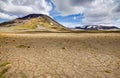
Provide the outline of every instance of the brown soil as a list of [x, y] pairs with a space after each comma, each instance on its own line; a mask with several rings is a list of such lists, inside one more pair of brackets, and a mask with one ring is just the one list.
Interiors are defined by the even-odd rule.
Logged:
[[[0, 37], [0, 78], [51, 78], [120, 78], [120, 34], [118, 33], [67, 33], [47, 33], [25, 34], [5, 33], [7, 34], [1, 33]], [[10, 68], [5, 70], [2, 74], [1, 71], [5, 68]]]

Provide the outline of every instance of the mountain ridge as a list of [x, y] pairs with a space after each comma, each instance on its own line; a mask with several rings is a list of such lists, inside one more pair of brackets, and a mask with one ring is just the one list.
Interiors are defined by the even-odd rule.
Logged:
[[82, 31], [87, 30], [106, 30], [104, 31], [109, 30], [120, 30], [120, 28], [116, 27], [117, 26], [113, 26], [97, 25], [85, 25], [81, 27], [82, 26], [77, 26], [74, 28], [73, 29], [67, 28], [59, 23], [55, 21], [55, 20], [48, 16], [43, 14], [30, 14], [23, 17], [20, 17], [10, 21], [2, 23], [0, 23], [0, 31], [19, 31], [17, 32], [22, 31], [45, 31], [60, 32], [70, 32], [74, 31], [73, 32], [77, 29], [78, 31], [80, 30], [84, 30]]
[[75, 27], [75, 29], [88, 30], [106, 30], [119, 29], [119, 28], [115, 26], [111, 26], [101, 25], [87, 25], [80, 27], [81, 26]]
[[8, 27], [12, 29], [13, 27], [13, 30], [33, 30], [37, 31], [35, 30], [42, 31], [68, 31], [68, 29], [54, 20], [50, 17], [46, 15], [42, 14], [31, 14], [27, 15], [23, 17], [17, 18], [11, 21], [5, 22], [0, 24], [0, 27]]

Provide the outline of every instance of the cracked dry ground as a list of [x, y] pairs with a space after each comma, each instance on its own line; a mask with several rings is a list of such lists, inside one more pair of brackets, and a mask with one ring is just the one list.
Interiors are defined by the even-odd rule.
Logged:
[[[86, 33], [49, 33], [29, 34], [20, 34], [11, 33], [7, 34], [1, 34], [0, 37], [0, 71], [4, 71], [2, 72], [4, 73], [0, 74], [0, 78], [120, 78], [120, 34], [118, 33], [90, 33], [92, 34]], [[5, 71], [1, 70], [4, 68], [9, 68], [9, 69]]]

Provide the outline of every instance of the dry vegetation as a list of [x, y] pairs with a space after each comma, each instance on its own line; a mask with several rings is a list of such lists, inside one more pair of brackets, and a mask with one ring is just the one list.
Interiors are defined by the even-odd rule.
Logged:
[[5, 63], [0, 64], [0, 78], [6, 78], [5, 75], [5, 74], [10, 68], [10, 63], [5, 61], [3, 62]]
[[120, 78], [120, 34], [118, 33], [35, 33], [37, 34], [27, 33], [21, 34], [9, 33], [3, 34], [3, 32], [0, 36], [0, 78]]
[[[65, 27], [60, 26], [56, 24], [54, 23], [56, 22], [51, 21], [41, 17], [37, 17], [39, 18], [34, 18], [27, 20], [26, 20], [21, 24], [20, 25], [17, 21], [15, 24], [17, 25], [8, 27], [9, 29], [18, 30], [34, 30], [35, 31], [37, 29], [40, 31], [42, 30], [41, 29], [38, 29], [38, 26], [41, 26], [45, 28], [44, 30], [41, 31], [45, 31], [49, 30], [48, 31], [50, 30], [51, 31], [66, 31]], [[25, 21], [26, 21], [26, 22], [25, 23]]]

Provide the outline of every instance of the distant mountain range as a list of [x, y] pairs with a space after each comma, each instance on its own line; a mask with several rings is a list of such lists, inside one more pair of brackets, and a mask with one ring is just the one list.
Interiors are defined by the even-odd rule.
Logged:
[[1, 31], [3, 27], [4, 30], [7, 29], [7, 31], [10, 30], [14, 31], [15, 30], [20, 30], [18, 31], [25, 30], [40, 31], [67, 31], [68, 29], [64, 27], [64, 26], [53, 20], [53, 19], [46, 15], [40, 14], [29, 14], [29, 15], [19, 18], [16, 19], [8, 22], [1, 23], [0, 25], [1, 29], [0, 27]]
[[19, 32], [24, 31], [44, 31], [59, 32], [67, 32], [78, 30], [78, 31], [81, 30], [120, 30], [118, 27], [113, 26], [109, 26], [95, 25], [91, 25], [81, 26], [83, 27], [78, 26], [72, 29], [68, 28], [67, 28], [64, 26], [60, 24], [54, 20], [50, 17], [46, 15], [42, 14], [30, 14], [28, 15], [20, 18], [14, 19], [14, 20], [2, 23], [0, 23], [0, 33], [2, 30], [2, 32], [6, 31], [7, 32], [11, 31], [9, 32], [13, 31], [11, 32], [17, 31], [17, 32], [21, 31]]
[[79, 26], [75, 27], [75, 29], [82, 30], [115, 30], [120, 29], [118, 27], [114, 26], [109, 26], [97, 25], [86, 25], [81, 27]]

